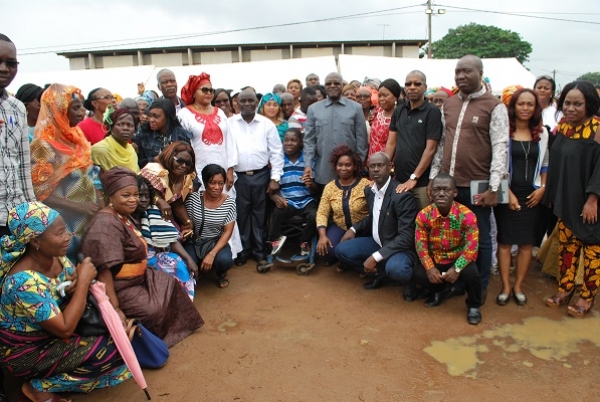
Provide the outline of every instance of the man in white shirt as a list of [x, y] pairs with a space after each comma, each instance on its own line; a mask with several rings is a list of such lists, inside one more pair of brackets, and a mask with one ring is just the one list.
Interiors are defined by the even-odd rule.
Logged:
[[414, 246], [415, 219], [418, 212], [416, 200], [412, 194], [404, 192], [399, 194], [394, 191], [399, 183], [390, 176], [391, 164], [389, 157], [383, 152], [373, 153], [369, 160], [369, 173], [375, 184], [371, 187], [365, 187], [365, 195], [368, 203], [369, 215], [354, 225], [348, 230], [335, 250], [336, 257], [348, 267], [374, 276], [372, 280], [364, 285], [364, 289], [375, 289], [381, 286], [386, 276], [395, 281], [408, 284], [412, 276], [414, 264], [419, 261]]
[[276, 126], [268, 119], [256, 113], [257, 101], [255, 92], [251, 89], [246, 89], [240, 93], [238, 99], [239, 115], [235, 115], [228, 119], [228, 129], [235, 142], [238, 156], [238, 164], [234, 167], [237, 177], [235, 184], [236, 194], [237, 218], [243, 250], [235, 260], [236, 265], [244, 265], [249, 257], [253, 256], [257, 261], [264, 259], [265, 249], [265, 238], [267, 195], [279, 190], [279, 180], [283, 172], [283, 154], [281, 141]]

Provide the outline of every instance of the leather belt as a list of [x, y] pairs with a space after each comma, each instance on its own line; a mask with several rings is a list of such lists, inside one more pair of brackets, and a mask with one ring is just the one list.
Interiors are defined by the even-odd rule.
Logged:
[[241, 174], [250, 176], [255, 174], [259, 173], [268, 169], [268, 165], [264, 167], [259, 169], [246, 171], [236, 171], [237, 174]]

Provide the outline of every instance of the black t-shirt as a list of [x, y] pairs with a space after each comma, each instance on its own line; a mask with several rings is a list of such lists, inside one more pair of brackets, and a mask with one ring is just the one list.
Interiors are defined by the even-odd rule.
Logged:
[[[404, 103], [396, 108], [392, 117], [389, 130], [396, 132], [396, 148], [394, 161], [395, 167], [395, 179], [402, 183], [410, 179], [410, 175], [413, 174], [419, 163], [426, 146], [427, 140], [434, 140], [439, 141], [442, 133], [442, 126], [441, 113], [440, 109], [426, 100], [423, 104], [416, 109], [410, 110], [410, 103]], [[416, 187], [422, 187], [427, 186], [429, 180], [430, 166], [425, 170], [416, 183]]]

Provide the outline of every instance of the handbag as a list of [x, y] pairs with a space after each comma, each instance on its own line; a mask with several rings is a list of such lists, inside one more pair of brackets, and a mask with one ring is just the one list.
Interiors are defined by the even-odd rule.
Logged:
[[96, 298], [90, 293], [88, 293], [85, 307], [82, 315], [76, 328], [75, 333], [83, 337], [104, 335], [108, 334], [108, 330], [101, 314]]
[[206, 256], [215, 246], [221, 235], [212, 238], [202, 239], [201, 237], [204, 225], [205, 217], [205, 212], [203, 196], [200, 197], [201, 209], [201, 216], [202, 220], [199, 231], [199, 236], [194, 243], [194, 247], [198, 260], [202, 261]]
[[170, 355], [168, 348], [165, 342], [147, 329], [138, 321], [130, 319], [128, 331], [130, 340], [134, 351], [139, 363], [142, 368], [159, 368], [165, 365]]

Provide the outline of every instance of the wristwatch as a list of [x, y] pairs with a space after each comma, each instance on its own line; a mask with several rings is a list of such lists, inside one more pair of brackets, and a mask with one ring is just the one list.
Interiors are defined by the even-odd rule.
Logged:
[[413, 172], [410, 176], [410, 180], [418, 181], [416, 180], [418, 180], [418, 178]]
[[281, 182], [280, 181], [280, 179], [271, 179], [277, 183]]
[[498, 191], [498, 187], [497, 185], [495, 186], [490, 186], [490, 190], [492, 193], [496, 193]]

